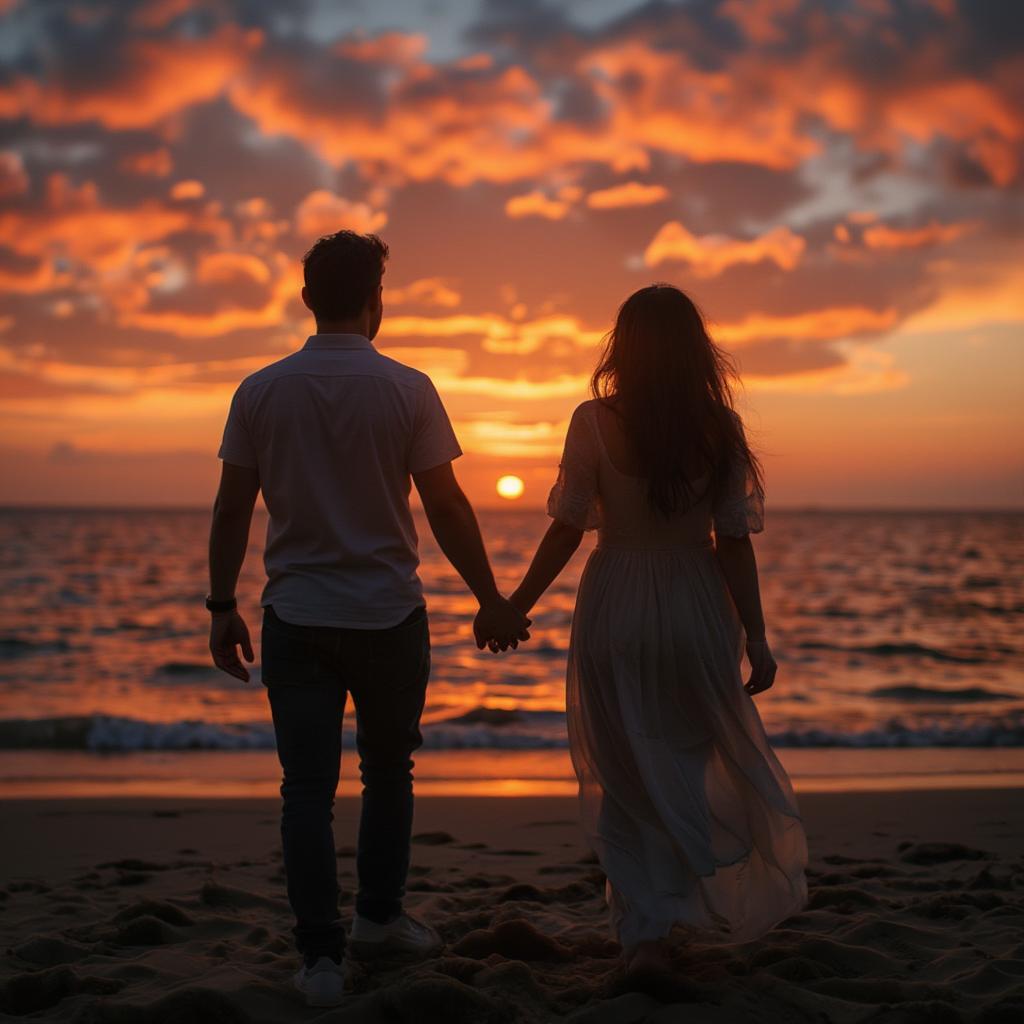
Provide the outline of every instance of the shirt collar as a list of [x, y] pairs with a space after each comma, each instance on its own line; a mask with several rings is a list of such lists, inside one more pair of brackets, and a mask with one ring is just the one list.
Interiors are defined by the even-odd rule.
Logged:
[[373, 349], [372, 342], [365, 336], [360, 334], [344, 333], [319, 333], [309, 336], [303, 347], [307, 350], [318, 349]]

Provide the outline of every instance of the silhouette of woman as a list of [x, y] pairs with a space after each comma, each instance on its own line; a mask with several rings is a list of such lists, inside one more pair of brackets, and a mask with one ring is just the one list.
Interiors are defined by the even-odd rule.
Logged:
[[[764, 498], [761, 469], [732, 405], [732, 361], [711, 340], [695, 303], [675, 286], [656, 284], [638, 290], [622, 304], [592, 380], [593, 398], [574, 410], [547, 512], [554, 518], [512, 602], [526, 614], [570, 559], [586, 530], [598, 529], [598, 540], [583, 570], [570, 635], [566, 682], [567, 725], [585, 835], [605, 873], [610, 932], [620, 943], [630, 973], [669, 967], [672, 932], [702, 942], [738, 943], [757, 937], [805, 906], [807, 845], [797, 804], [787, 775], [771, 749], [751, 696], [772, 686], [776, 666], [765, 637], [755, 558], [749, 534], [763, 530]], [[753, 669], [746, 685], [740, 672], [744, 650]]]

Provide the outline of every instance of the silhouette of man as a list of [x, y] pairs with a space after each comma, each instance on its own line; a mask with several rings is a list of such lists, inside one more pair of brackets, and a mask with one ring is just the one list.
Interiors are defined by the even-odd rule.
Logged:
[[[282, 771], [282, 849], [296, 946], [304, 960], [294, 981], [310, 1002], [325, 1006], [341, 999], [341, 960], [349, 944], [362, 955], [395, 950], [428, 955], [442, 946], [437, 930], [401, 910], [409, 863], [413, 805], [411, 753], [423, 743], [419, 728], [430, 664], [428, 622], [418, 570], [417, 536], [409, 504], [410, 479], [414, 482], [438, 545], [480, 602], [473, 629], [478, 647], [501, 651], [527, 638], [529, 621], [498, 593], [473, 510], [453, 474], [452, 461], [462, 453], [440, 398], [428, 375], [379, 354], [372, 344], [383, 316], [382, 277], [389, 247], [377, 236], [341, 231], [319, 239], [305, 256], [302, 300], [315, 316], [316, 330], [300, 349], [244, 378], [233, 395], [218, 455], [224, 462], [209, 535], [211, 651], [216, 666], [245, 681], [250, 677], [237, 652], [254, 661], [248, 629], [236, 606], [234, 591], [248, 542], [253, 506], [261, 488], [269, 515], [264, 558], [267, 581], [262, 593], [262, 683], [266, 687]], [[363, 793], [357, 852], [358, 889], [350, 941], [338, 916], [333, 804], [339, 778], [342, 719], [349, 691], [355, 707]]]

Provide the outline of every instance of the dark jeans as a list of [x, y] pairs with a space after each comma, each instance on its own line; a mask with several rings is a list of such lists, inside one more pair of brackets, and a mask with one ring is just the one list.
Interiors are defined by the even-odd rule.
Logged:
[[360, 915], [382, 924], [401, 912], [410, 857], [410, 839], [413, 815], [412, 752], [423, 743], [419, 727], [430, 666], [430, 641], [426, 611], [421, 606], [399, 625], [384, 629], [355, 629], [296, 625], [282, 621], [269, 606], [264, 609], [262, 629], [262, 681], [267, 688], [283, 775], [281, 832], [288, 898], [297, 920], [293, 932], [298, 950], [309, 957], [344, 952], [347, 938], [338, 913], [337, 861], [333, 829], [333, 804], [339, 779], [342, 723], [348, 691], [352, 693], [357, 723], [356, 741], [363, 789], [356, 862], [358, 881], [355, 909]]

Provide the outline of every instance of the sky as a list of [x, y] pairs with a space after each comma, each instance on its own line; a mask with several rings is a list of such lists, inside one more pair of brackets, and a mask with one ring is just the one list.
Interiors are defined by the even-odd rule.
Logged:
[[343, 228], [378, 232], [390, 245], [379, 350], [432, 375], [466, 452], [455, 471], [476, 504], [511, 506], [494, 489], [505, 473], [524, 479], [523, 507], [544, 505], [566, 432], [620, 303], [637, 288], [661, 280], [687, 290], [742, 373], [736, 403], [766, 470], [768, 507], [1024, 507], [1024, 5], [996, 0], [582, 0], [552, 4], [543, 0], [119, 0], [115, 3], [0, 0], [0, 505], [208, 505], [221, 469], [216, 456], [231, 395], [242, 377], [300, 347], [315, 328], [299, 297], [302, 255], [317, 236]]

